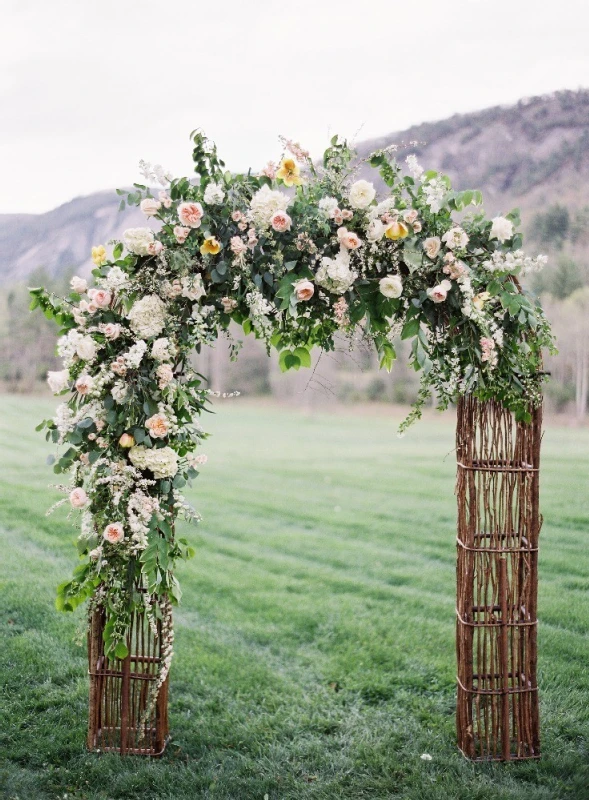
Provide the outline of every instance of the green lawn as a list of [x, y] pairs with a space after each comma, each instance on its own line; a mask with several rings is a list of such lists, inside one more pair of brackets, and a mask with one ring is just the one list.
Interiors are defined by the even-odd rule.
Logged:
[[44, 463], [50, 449], [32, 427], [53, 408], [52, 400], [0, 397], [1, 644], [0, 780], [5, 798], [131, 798], [156, 799], [221, 798], [247, 800], [402, 798], [407, 800], [589, 798], [589, 551], [585, 540], [589, 531], [589, 430], [548, 427], [544, 444], [539, 642], [543, 760], [509, 765], [472, 765], [454, 747], [454, 543], [455, 527], [453, 422], [451, 414], [421, 423], [402, 440], [396, 436], [397, 417], [351, 410], [344, 415], [312, 415], [226, 400], [205, 423], [214, 434], [207, 447], [209, 461], [190, 496], [205, 518], [200, 527], [183, 530], [197, 547], [197, 557], [180, 569], [185, 601], [176, 614], [176, 657], [172, 668], [171, 711], [172, 742], [162, 760], [96, 755], [85, 751], [87, 684], [82, 614], [64, 615], [53, 611], [53, 590], [75, 565], [74, 530], [62, 511], [46, 518], [45, 511], [59, 496], [47, 486], [55, 476]]

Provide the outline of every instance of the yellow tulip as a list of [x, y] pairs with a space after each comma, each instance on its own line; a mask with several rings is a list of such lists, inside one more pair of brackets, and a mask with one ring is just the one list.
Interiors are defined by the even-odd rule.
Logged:
[[409, 232], [408, 226], [402, 221], [396, 220], [391, 223], [387, 228], [385, 232], [385, 236], [390, 239], [394, 241], [407, 237]]
[[214, 237], [207, 237], [202, 245], [201, 244], [200, 251], [202, 255], [206, 254], [215, 255], [219, 253], [221, 249], [221, 245], [219, 241]]
[[92, 260], [95, 265], [99, 267], [105, 264], [107, 259], [106, 256], [106, 251], [103, 245], [92, 247], [91, 254]]
[[283, 181], [286, 187], [290, 187], [294, 185], [299, 185], [303, 182], [300, 176], [300, 168], [294, 159], [290, 158], [284, 158], [282, 161], [276, 174], [276, 178]]

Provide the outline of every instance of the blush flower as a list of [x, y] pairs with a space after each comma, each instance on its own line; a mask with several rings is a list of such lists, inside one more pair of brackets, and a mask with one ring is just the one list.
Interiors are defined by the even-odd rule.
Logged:
[[154, 198], [146, 198], [140, 202], [140, 207], [141, 211], [148, 217], [152, 217], [156, 216], [161, 208], [162, 203]]
[[430, 299], [435, 303], [440, 303], [445, 301], [449, 290], [451, 289], [451, 282], [448, 280], [442, 280], [441, 283], [431, 288], [427, 288], [427, 294]]
[[116, 522], [118, 523], [109, 523], [105, 528], [103, 532], [103, 539], [111, 544], [115, 545], [123, 541], [124, 537], [124, 533], [123, 524]]
[[362, 242], [359, 236], [354, 231], [349, 231], [344, 227], [338, 228], [337, 234], [341, 245], [348, 250], [355, 250], [361, 246]]
[[313, 297], [315, 289], [314, 284], [310, 280], [302, 278], [293, 283], [293, 290], [298, 300], [304, 302], [309, 300]]
[[427, 256], [431, 260], [435, 260], [440, 252], [441, 246], [441, 239], [437, 236], [432, 236], [434, 237], [429, 237], [424, 240], [423, 245], [424, 250]]
[[292, 222], [291, 218], [286, 212], [280, 211], [276, 211], [272, 216], [270, 220], [271, 227], [278, 232], [284, 232], [290, 230]]
[[70, 492], [69, 498], [71, 506], [76, 509], [80, 509], [86, 506], [88, 502], [88, 498], [87, 494], [83, 488], [77, 487]]
[[178, 216], [182, 224], [190, 228], [199, 228], [204, 214], [203, 209], [200, 203], [192, 202], [183, 202], [178, 207]]
[[154, 438], [163, 438], [169, 433], [169, 424], [167, 418], [162, 414], [158, 413], [147, 419], [145, 424], [150, 434]]
[[79, 294], [82, 294], [86, 292], [88, 287], [87, 281], [85, 279], [78, 276], [73, 276], [70, 282], [70, 286], [73, 291]]
[[89, 375], [83, 374], [76, 380], [75, 384], [75, 388], [78, 393], [82, 396], [87, 396], [92, 390], [94, 386], [94, 382], [93, 378]]
[[174, 226], [173, 232], [177, 242], [182, 245], [186, 240], [190, 232], [190, 228], [181, 226]]

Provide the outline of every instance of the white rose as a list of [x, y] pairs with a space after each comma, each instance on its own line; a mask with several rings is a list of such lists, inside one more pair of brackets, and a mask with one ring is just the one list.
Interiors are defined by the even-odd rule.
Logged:
[[452, 250], [465, 248], [469, 240], [469, 238], [465, 231], [459, 226], [455, 226], [444, 234], [442, 241], [446, 243], [447, 247]]
[[222, 203], [225, 197], [225, 193], [220, 185], [215, 183], [209, 183], [206, 188], [203, 197], [204, 203], [211, 205], [218, 205]]
[[156, 216], [161, 208], [161, 203], [154, 198], [146, 198], [140, 202], [140, 208], [141, 210], [146, 216], [151, 217]]
[[79, 294], [82, 294], [86, 292], [88, 284], [86, 280], [78, 276], [73, 276], [70, 282], [71, 290]]
[[381, 240], [384, 235], [386, 228], [380, 219], [374, 219], [369, 223], [366, 234], [369, 241], [375, 242]]
[[374, 199], [376, 195], [376, 191], [372, 183], [362, 179], [355, 182], [350, 188], [349, 197], [350, 204], [353, 208], [360, 209], [367, 208]]
[[144, 256], [149, 255], [149, 246], [154, 240], [154, 234], [149, 228], [130, 228], [125, 231], [123, 235], [123, 241], [128, 250], [132, 253]]
[[95, 359], [97, 351], [97, 346], [94, 340], [89, 336], [83, 336], [78, 342], [76, 348], [76, 352], [79, 357], [86, 362], [90, 362]]
[[435, 260], [439, 253], [441, 248], [441, 239], [437, 236], [426, 238], [423, 243], [423, 247], [428, 258]]
[[66, 388], [69, 382], [69, 370], [64, 370], [62, 371], [49, 371], [47, 377], [47, 382], [51, 390], [54, 394], [58, 394]]
[[514, 226], [509, 220], [499, 215], [492, 220], [492, 225], [489, 237], [491, 239], [496, 239], [502, 243], [512, 238], [514, 230]]
[[398, 298], [402, 294], [403, 288], [401, 277], [398, 275], [388, 275], [379, 280], [379, 290], [386, 298]]

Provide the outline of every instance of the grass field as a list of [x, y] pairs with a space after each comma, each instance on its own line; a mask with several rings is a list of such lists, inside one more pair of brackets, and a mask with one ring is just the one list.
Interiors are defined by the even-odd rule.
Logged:
[[180, 568], [185, 600], [176, 614], [176, 656], [172, 670], [171, 709], [172, 742], [161, 761], [90, 754], [85, 749], [87, 687], [85, 649], [78, 644], [84, 615], [61, 615], [53, 610], [53, 590], [75, 565], [74, 530], [61, 511], [48, 518], [43, 513], [59, 496], [47, 486], [54, 476], [44, 462], [50, 449], [32, 427], [53, 408], [52, 400], [1, 397], [0, 568], [1, 786], [5, 798], [109, 798], [271, 800], [397, 798], [412, 800], [532, 800], [589, 797], [589, 499], [589, 430], [548, 427], [544, 443], [539, 643], [543, 757], [540, 762], [475, 766], [465, 761], [454, 748], [454, 547], [455, 525], [453, 423], [451, 415], [422, 422], [403, 439], [396, 438], [396, 417], [351, 410], [343, 415], [313, 415], [228, 401], [205, 423], [214, 434], [206, 449], [210, 460], [189, 496], [205, 517], [200, 527], [183, 530], [197, 547], [197, 558]]

